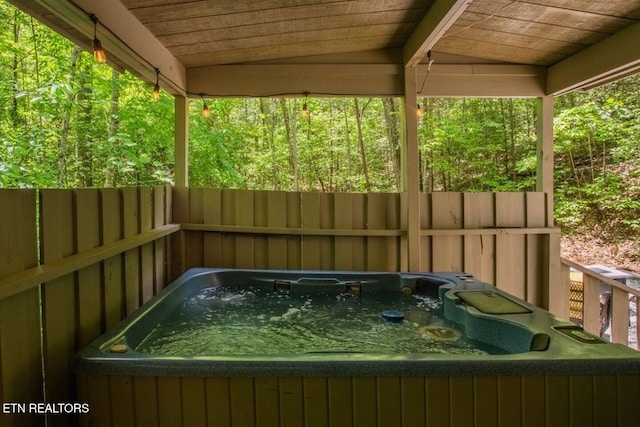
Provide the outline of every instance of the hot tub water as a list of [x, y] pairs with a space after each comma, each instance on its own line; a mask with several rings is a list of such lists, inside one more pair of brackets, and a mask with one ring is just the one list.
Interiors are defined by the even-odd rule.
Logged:
[[[433, 354], [502, 354], [501, 350], [480, 345], [467, 339], [449, 323], [441, 318], [441, 300], [421, 295], [406, 295], [400, 292], [385, 292], [363, 295], [316, 293], [291, 294], [262, 289], [217, 287], [202, 289], [190, 296], [149, 334], [136, 348], [137, 352], [166, 356], [196, 357], [200, 356], [285, 355], [308, 353]], [[390, 311], [400, 312], [405, 316], [403, 320], [391, 322], [385, 320], [381, 314]]]

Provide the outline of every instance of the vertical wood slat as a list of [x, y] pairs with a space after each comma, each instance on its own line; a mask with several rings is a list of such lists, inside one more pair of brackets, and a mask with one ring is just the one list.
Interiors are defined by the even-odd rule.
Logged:
[[[75, 274], [70, 274], [43, 285], [42, 293], [44, 358], [45, 398], [52, 402], [64, 402], [73, 401], [75, 397], [75, 385], [71, 381], [71, 364], [76, 351], [77, 299], [75, 288]], [[66, 190], [40, 190], [41, 244], [41, 259], [43, 263], [51, 263], [74, 253], [73, 192]], [[48, 421], [53, 425], [67, 425], [72, 421], [66, 416], [49, 416]]]
[[[153, 274], [154, 280], [154, 295], [160, 292], [167, 284], [167, 274], [166, 270], [167, 262], [166, 256], [167, 252], [167, 243], [168, 239], [166, 238], [153, 242], [153, 256], [154, 270]], [[152, 226], [154, 229], [166, 224], [166, 206], [167, 200], [166, 196], [167, 186], [157, 186], [153, 188], [153, 222]]]
[[[204, 241], [202, 233], [194, 232], [187, 232], [185, 236], [187, 263], [185, 269], [202, 266], [204, 262]], [[202, 224], [204, 220], [203, 200], [204, 190], [199, 188], [188, 189], [188, 222], [196, 224]]]
[[[541, 235], [527, 235], [525, 238], [526, 267], [525, 271], [526, 289], [527, 289], [526, 300], [530, 303], [540, 307], [543, 303], [543, 285], [544, 281], [543, 276], [543, 272], [548, 268], [545, 268], [545, 249], [544, 251], [545, 236]], [[526, 211], [526, 222], [525, 226], [531, 228], [542, 228], [547, 226], [546, 194], [540, 193], [529, 192], [525, 193]]]
[[[222, 233], [205, 233], [203, 238], [204, 242], [203, 266], [208, 267], [227, 267], [223, 261], [223, 240]], [[203, 220], [205, 224], [222, 225], [222, 210], [221, 206], [222, 192], [218, 189], [204, 189], [202, 193], [203, 201]]]
[[[0, 301], [0, 402], [38, 402], [43, 400], [42, 382], [40, 328], [39, 286]], [[0, 189], [0, 271], [0, 277], [19, 272], [37, 265], [36, 216], [36, 192], [32, 190], [10, 190]], [[42, 416], [34, 414], [8, 414], [0, 413], [0, 425], [11, 427], [43, 424]]]
[[[124, 253], [125, 275], [125, 304], [127, 316], [133, 313], [140, 305], [140, 252], [139, 247], [128, 251]], [[138, 188], [121, 188], [122, 202], [123, 234], [124, 238], [138, 234], [140, 224], [139, 213]]]
[[[495, 283], [495, 236], [487, 235], [468, 235], [464, 237], [464, 271], [487, 283]], [[463, 216], [465, 229], [479, 229], [493, 227], [495, 226], [495, 213], [493, 195], [492, 193], [464, 193], [463, 198], [464, 212]]]
[[[296, 228], [302, 228], [302, 194], [299, 192], [286, 193], [287, 219], [287, 227]], [[303, 268], [302, 261], [304, 238], [301, 236], [287, 236], [287, 269], [301, 270]]]
[[[462, 193], [432, 193], [432, 228], [436, 230], [439, 229], [459, 229], [463, 228], [463, 197]], [[461, 236], [433, 236], [432, 257], [432, 267], [433, 271], [463, 271], [463, 240]]]
[[[526, 299], [527, 293], [526, 281], [525, 236], [519, 235], [499, 234], [496, 238], [496, 286], [519, 298]], [[496, 227], [507, 228], [521, 228], [526, 226], [526, 213], [523, 193], [495, 193]]]
[[[140, 303], [142, 304], [151, 299], [154, 294], [154, 262], [153, 255], [154, 243], [150, 242], [140, 247]], [[153, 227], [153, 196], [151, 187], [139, 187], [139, 232], [143, 232], [150, 231]]]
[[[125, 309], [124, 302], [124, 284], [123, 255], [117, 255], [104, 261], [103, 265], [104, 295], [105, 329], [109, 330], [124, 318]], [[101, 216], [102, 220], [101, 224], [102, 244], [112, 243], [122, 238], [123, 232], [121, 218], [121, 201], [119, 189], [103, 189], [101, 192]]]
[[587, 331], [596, 335], [596, 336], [600, 336], [601, 329], [600, 318], [600, 282], [599, 280], [588, 275], [583, 275], [583, 328]]
[[[420, 241], [420, 252], [421, 256], [420, 265], [420, 270], [429, 272], [434, 271], [433, 266], [433, 238], [430, 236], [421, 236]], [[428, 230], [433, 228], [432, 221], [432, 194], [428, 193], [420, 193], [420, 230]], [[406, 196], [403, 195], [402, 199], [404, 204], [400, 207], [403, 213], [406, 208]], [[406, 230], [407, 225], [405, 215], [403, 215], [402, 229]], [[403, 239], [403, 246], [406, 246], [406, 236]]]
[[611, 338], [612, 342], [628, 345], [628, 337], [630, 313], [629, 304], [629, 293], [616, 287], [612, 287], [611, 304]]
[[[99, 336], [104, 329], [103, 294], [101, 264], [94, 264], [77, 272], [78, 329], [78, 338], [77, 347], [82, 348]], [[74, 233], [75, 237], [75, 253], [77, 253], [98, 247], [101, 243], [100, 234], [100, 195], [98, 190], [88, 189], [79, 189], [74, 191], [75, 205], [75, 213], [74, 217], [75, 227]]]

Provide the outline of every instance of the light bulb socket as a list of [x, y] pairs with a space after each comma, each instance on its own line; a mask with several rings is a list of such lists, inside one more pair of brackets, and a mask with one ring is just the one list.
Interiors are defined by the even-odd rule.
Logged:
[[416, 114], [418, 118], [422, 117], [424, 113], [422, 108], [419, 103], [418, 105], [417, 103]]
[[210, 111], [206, 103], [203, 103], [202, 111], [202, 115], [205, 119], [206, 118], [210, 117]]

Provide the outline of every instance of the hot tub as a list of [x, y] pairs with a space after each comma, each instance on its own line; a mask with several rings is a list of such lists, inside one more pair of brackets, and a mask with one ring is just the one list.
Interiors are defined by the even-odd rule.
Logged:
[[207, 269], [191, 269], [130, 317], [79, 353], [75, 363], [79, 400], [89, 403], [92, 412], [81, 421], [87, 425], [168, 425], [172, 426], [241, 425], [474, 425], [640, 425], [636, 404], [640, 403], [640, 353], [620, 345], [605, 342], [569, 322], [503, 292], [464, 273], [394, 273]]

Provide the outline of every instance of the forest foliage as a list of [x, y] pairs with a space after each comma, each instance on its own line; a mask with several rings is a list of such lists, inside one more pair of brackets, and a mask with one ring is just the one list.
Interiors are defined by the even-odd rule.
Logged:
[[[174, 98], [164, 92], [158, 102], [151, 102], [151, 88], [128, 73], [120, 73], [107, 66], [95, 64], [93, 57], [5, 2], [0, 3], [0, 187], [105, 187], [172, 183]], [[293, 191], [355, 192], [400, 192], [401, 101], [394, 98], [310, 98], [196, 99], [190, 101], [190, 186], [200, 187], [242, 188]], [[640, 231], [640, 172], [637, 159], [640, 153], [640, 78], [635, 76], [583, 93], [574, 93], [555, 99], [555, 218], [566, 233], [588, 231], [612, 238], [637, 236]], [[535, 99], [420, 99], [424, 114], [419, 123], [421, 191], [534, 191], [536, 167]], [[205, 101], [211, 113], [207, 119], [200, 114]]]

